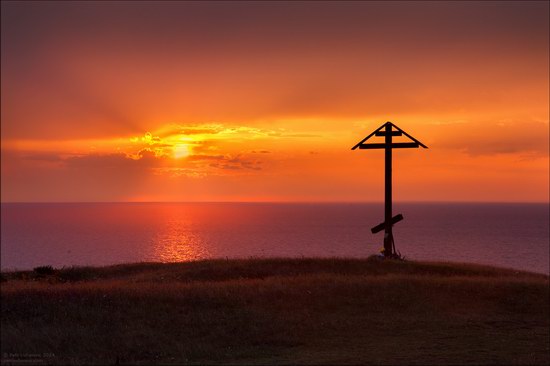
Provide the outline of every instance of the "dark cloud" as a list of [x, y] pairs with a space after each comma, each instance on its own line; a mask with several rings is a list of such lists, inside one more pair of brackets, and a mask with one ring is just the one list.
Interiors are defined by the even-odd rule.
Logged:
[[229, 158], [223, 161], [223, 163], [219, 168], [226, 169], [242, 169], [257, 170], [261, 170], [262, 162], [258, 160], [254, 160], [248, 159], [241, 155], [237, 155], [237, 156]]
[[154, 152], [147, 149], [143, 149], [138, 152], [137, 159], [123, 153], [109, 154], [94, 154], [68, 157], [63, 160], [67, 167], [77, 169], [117, 168], [120, 169], [136, 169], [153, 168], [159, 166], [161, 158], [156, 158]]
[[27, 153], [22, 156], [23, 159], [28, 160], [46, 161], [49, 162], [59, 162], [63, 160], [59, 154], [57, 153], [42, 153], [35, 152], [31, 153]]
[[[118, 153], [106, 154], [98, 154], [98, 153], [74, 155], [68, 157], [58, 153], [24, 153], [6, 152], [12, 159], [16, 159], [20, 158], [27, 161], [46, 162], [55, 162], [70, 169], [89, 170], [96, 170], [100, 169], [111, 170], [116, 170], [120, 172], [131, 170], [156, 169], [159, 171], [168, 171], [172, 173], [180, 171], [184, 173], [180, 175], [198, 174], [207, 174], [205, 168], [209, 167], [218, 169], [229, 170], [262, 170], [262, 162], [257, 159], [251, 159], [242, 154], [235, 155], [211, 154], [203, 154], [191, 155], [179, 161], [174, 161], [163, 156], [157, 156], [155, 152], [149, 148], [143, 148], [135, 154]], [[182, 164], [187, 165], [187, 169], [180, 166], [173, 166], [173, 164]], [[264, 150], [259, 153], [270, 153]]]
[[210, 161], [209, 162], [208, 166], [219, 169], [234, 170], [248, 169], [251, 170], [261, 170], [262, 161], [247, 158], [241, 154], [235, 156], [227, 155], [210, 155], [202, 154], [200, 155], [193, 155], [188, 157], [187, 160], [194, 162]]
[[212, 155], [202, 154], [198, 154], [196, 155], [192, 155], [187, 157], [186, 159], [189, 161], [196, 161], [215, 160], [224, 160], [227, 158], [223, 155]]
[[139, 161], [140, 160], [152, 160], [156, 159], [155, 152], [150, 149], [146, 148], [143, 149], [138, 152]]

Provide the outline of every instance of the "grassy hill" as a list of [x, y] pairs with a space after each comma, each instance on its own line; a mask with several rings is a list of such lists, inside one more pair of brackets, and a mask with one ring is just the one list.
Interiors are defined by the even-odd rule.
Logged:
[[384, 261], [370, 259], [275, 259], [213, 260], [169, 264], [151, 263], [128, 264], [97, 268], [85, 267], [3, 273], [1, 288], [1, 348], [3, 364], [42, 361], [54, 364], [115, 364], [157, 363], [163, 364], [394, 364], [550, 364], [550, 323], [549, 276], [467, 264]]

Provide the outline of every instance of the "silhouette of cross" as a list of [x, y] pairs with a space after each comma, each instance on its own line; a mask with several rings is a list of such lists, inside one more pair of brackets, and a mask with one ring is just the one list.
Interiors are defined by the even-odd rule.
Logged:
[[[401, 256], [396, 252], [392, 229], [393, 225], [404, 218], [400, 213], [392, 218], [392, 149], [399, 148], [416, 148], [420, 147], [427, 148], [425, 145], [392, 123], [388, 121], [352, 147], [352, 150], [358, 149], [385, 149], [385, 217], [384, 222], [376, 226], [371, 229], [372, 233], [376, 233], [385, 228], [384, 241], [384, 256], [388, 258], [398, 258]], [[364, 143], [373, 136], [385, 137], [385, 143]], [[403, 135], [407, 137], [413, 142], [392, 142], [393, 136], [401, 136]]]

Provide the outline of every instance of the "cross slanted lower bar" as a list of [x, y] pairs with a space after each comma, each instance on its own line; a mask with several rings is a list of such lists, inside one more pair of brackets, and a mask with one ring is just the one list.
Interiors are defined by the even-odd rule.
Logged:
[[[392, 218], [392, 149], [397, 148], [416, 148], [420, 147], [427, 148], [424, 144], [402, 130], [391, 122], [388, 121], [370, 134], [354, 146], [351, 150], [360, 149], [385, 149], [385, 214], [384, 222], [372, 228], [371, 231], [374, 233], [381, 231], [383, 227], [385, 231], [384, 238], [384, 256], [391, 258], [398, 257], [395, 248], [392, 229], [393, 225], [404, 218], [400, 213]], [[385, 138], [384, 143], [364, 143], [373, 136]], [[395, 136], [405, 136], [411, 140], [410, 142], [393, 142], [392, 139]]]

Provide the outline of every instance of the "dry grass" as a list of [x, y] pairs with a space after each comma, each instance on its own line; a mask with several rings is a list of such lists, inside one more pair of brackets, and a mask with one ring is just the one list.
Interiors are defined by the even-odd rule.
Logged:
[[279, 259], [215, 260], [170, 264], [144, 263], [95, 268], [72, 268], [56, 270], [52, 273], [22, 272], [3, 273], [2, 289], [1, 350], [4, 364], [24, 360], [34, 363], [35, 357], [54, 364], [114, 364], [117, 359], [123, 364], [180, 364], [184, 363], [211, 364], [548, 364], [550, 360], [549, 276], [463, 264], [382, 261], [366, 259]]

